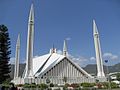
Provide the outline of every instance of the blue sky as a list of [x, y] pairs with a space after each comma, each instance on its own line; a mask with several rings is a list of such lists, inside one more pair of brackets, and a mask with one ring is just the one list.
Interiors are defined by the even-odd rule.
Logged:
[[[33, 0], [34, 5], [35, 13], [35, 28], [34, 49], [34, 56], [37, 56], [45, 54], [49, 52], [49, 49], [52, 47], [53, 43], [58, 50], [58, 51], [62, 50], [63, 46], [63, 41], [65, 38], [69, 38], [68, 42], [67, 40], [68, 46], [68, 50], [70, 54], [73, 57], [79, 62], [81, 66], [85, 66], [86, 64], [95, 63], [95, 54], [93, 38], [92, 29], [92, 20], [95, 19], [97, 24], [100, 35], [101, 46], [103, 55], [103, 59], [109, 59], [109, 65], [111, 65], [120, 62], [120, 9], [120, 0]], [[0, 24], [4, 24], [8, 27], [10, 35], [11, 41], [11, 48], [12, 52], [11, 57], [11, 61], [13, 61], [15, 56], [15, 46], [17, 38], [18, 33], [20, 33], [21, 37], [21, 53], [20, 58], [22, 63], [25, 60], [26, 56], [26, 47], [27, 35], [28, 17], [30, 8], [32, 1], [32, 0], [0, 0]]]

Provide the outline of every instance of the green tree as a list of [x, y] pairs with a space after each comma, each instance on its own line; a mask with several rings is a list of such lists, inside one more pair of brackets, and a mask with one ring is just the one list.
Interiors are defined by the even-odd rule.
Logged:
[[116, 76], [118, 81], [120, 81], [120, 73], [117, 73]]
[[10, 64], [9, 63], [11, 51], [10, 48], [10, 40], [8, 30], [6, 26], [4, 25], [0, 25], [0, 83], [2, 83], [9, 79], [10, 77], [9, 72], [10, 74]]

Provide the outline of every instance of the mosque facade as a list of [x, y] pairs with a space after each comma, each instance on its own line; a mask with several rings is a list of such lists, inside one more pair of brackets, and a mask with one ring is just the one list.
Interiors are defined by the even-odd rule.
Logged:
[[[96, 79], [92, 76], [89, 74], [84, 70], [70, 58], [69, 57], [69, 53], [68, 55], [66, 40], [64, 41], [63, 48], [63, 52], [62, 54], [58, 54], [56, 48], [53, 47], [48, 54], [47, 54], [33, 58], [33, 54], [34, 38], [34, 8], [32, 3], [29, 16], [28, 27], [27, 47], [26, 60], [26, 66], [25, 68], [22, 76], [18, 76], [19, 70], [19, 63], [20, 45], [20, 39], [19, 35], [18, 38], [16, 46], [16, 53], [15, 66], [14, 79], [11, 81], [14, 82], [16, 84], [33, 83], [39, 84], [42, 83], [46, 83], [49, 81], [50, 83], [57, 84], [64, 84], [65, 82], [64, 78], [65, 80], [66, 78], [66, 82], [71, 84], [72, 83], [76, 83], [91, 82], [95, 82]], [[102, 78], [101, 81], [105, 81], [105, 77], [103, 69], [101, 52], [100, 47], [100, 43], [98, 33], [96, 26], [95, 21], [93, 21], [93, 27], [94, 39], [96, 54], [97, 62], [98, 78]]]

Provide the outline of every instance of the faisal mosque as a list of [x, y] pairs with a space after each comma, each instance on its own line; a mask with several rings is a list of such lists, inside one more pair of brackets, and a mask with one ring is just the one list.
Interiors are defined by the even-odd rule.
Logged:
[[69, 57], [69, 53], [68, 55], [66, 40], [64, 40], [63, 49], [62, 55], [57, 53], [57, 52], [56, 48], [52, 47], [54, 48], [50, 49], [49, 53], [44, 55], [33, 58], [33, 54], [34, 36], [34, 7], [32, 3], [29, 15], [28, 28], [27, 44], [26, 59], [26, 65], [23, 73], [22, 76], [18, 76], [19, 72], [19, 65], [20, 47], [20, 35], [18, 35], [18, 37], [16, 45], [15, 65], [14, 74], [14, 79], [11, 81], [14, 82], [16, 84], [33, 83], [39, 84], [42, 83], [47, 83], [49, 82], [55, 84], [64, 84], [64, 80], [66, 77], [67, 81], [66, 82], [70, 84], [73, 83], [93, 82], [95, 82], [96, 78], [99, 80], [104, 82], [106, 79], [103, 68], [102, 56], [100, 44], [99, 35], [98, 30], [94, 19], [93, 22], [93, 35], [95, 48], [96, 56], [97, 71], [97, 75], [98, 76], [94, 77], [88, 73], [84, 70], [70, 58]]

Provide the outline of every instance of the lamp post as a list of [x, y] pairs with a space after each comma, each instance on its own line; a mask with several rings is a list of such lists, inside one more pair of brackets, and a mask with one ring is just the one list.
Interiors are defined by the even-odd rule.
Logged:
[[50, 86], [50, 82], [51, 82], [49, 78], [47, 76], [46, 83], [48, 86], [48, 90]]
[[107, 72], [106, 70], [107, 74], [108, 84], [109, 85], [108, 90], [111, 90], [111, 86], [109, 73], [109, 69], [107, 64], [108, 62], [108, 60], [105, 60], [106, 66], [106, 68]]

